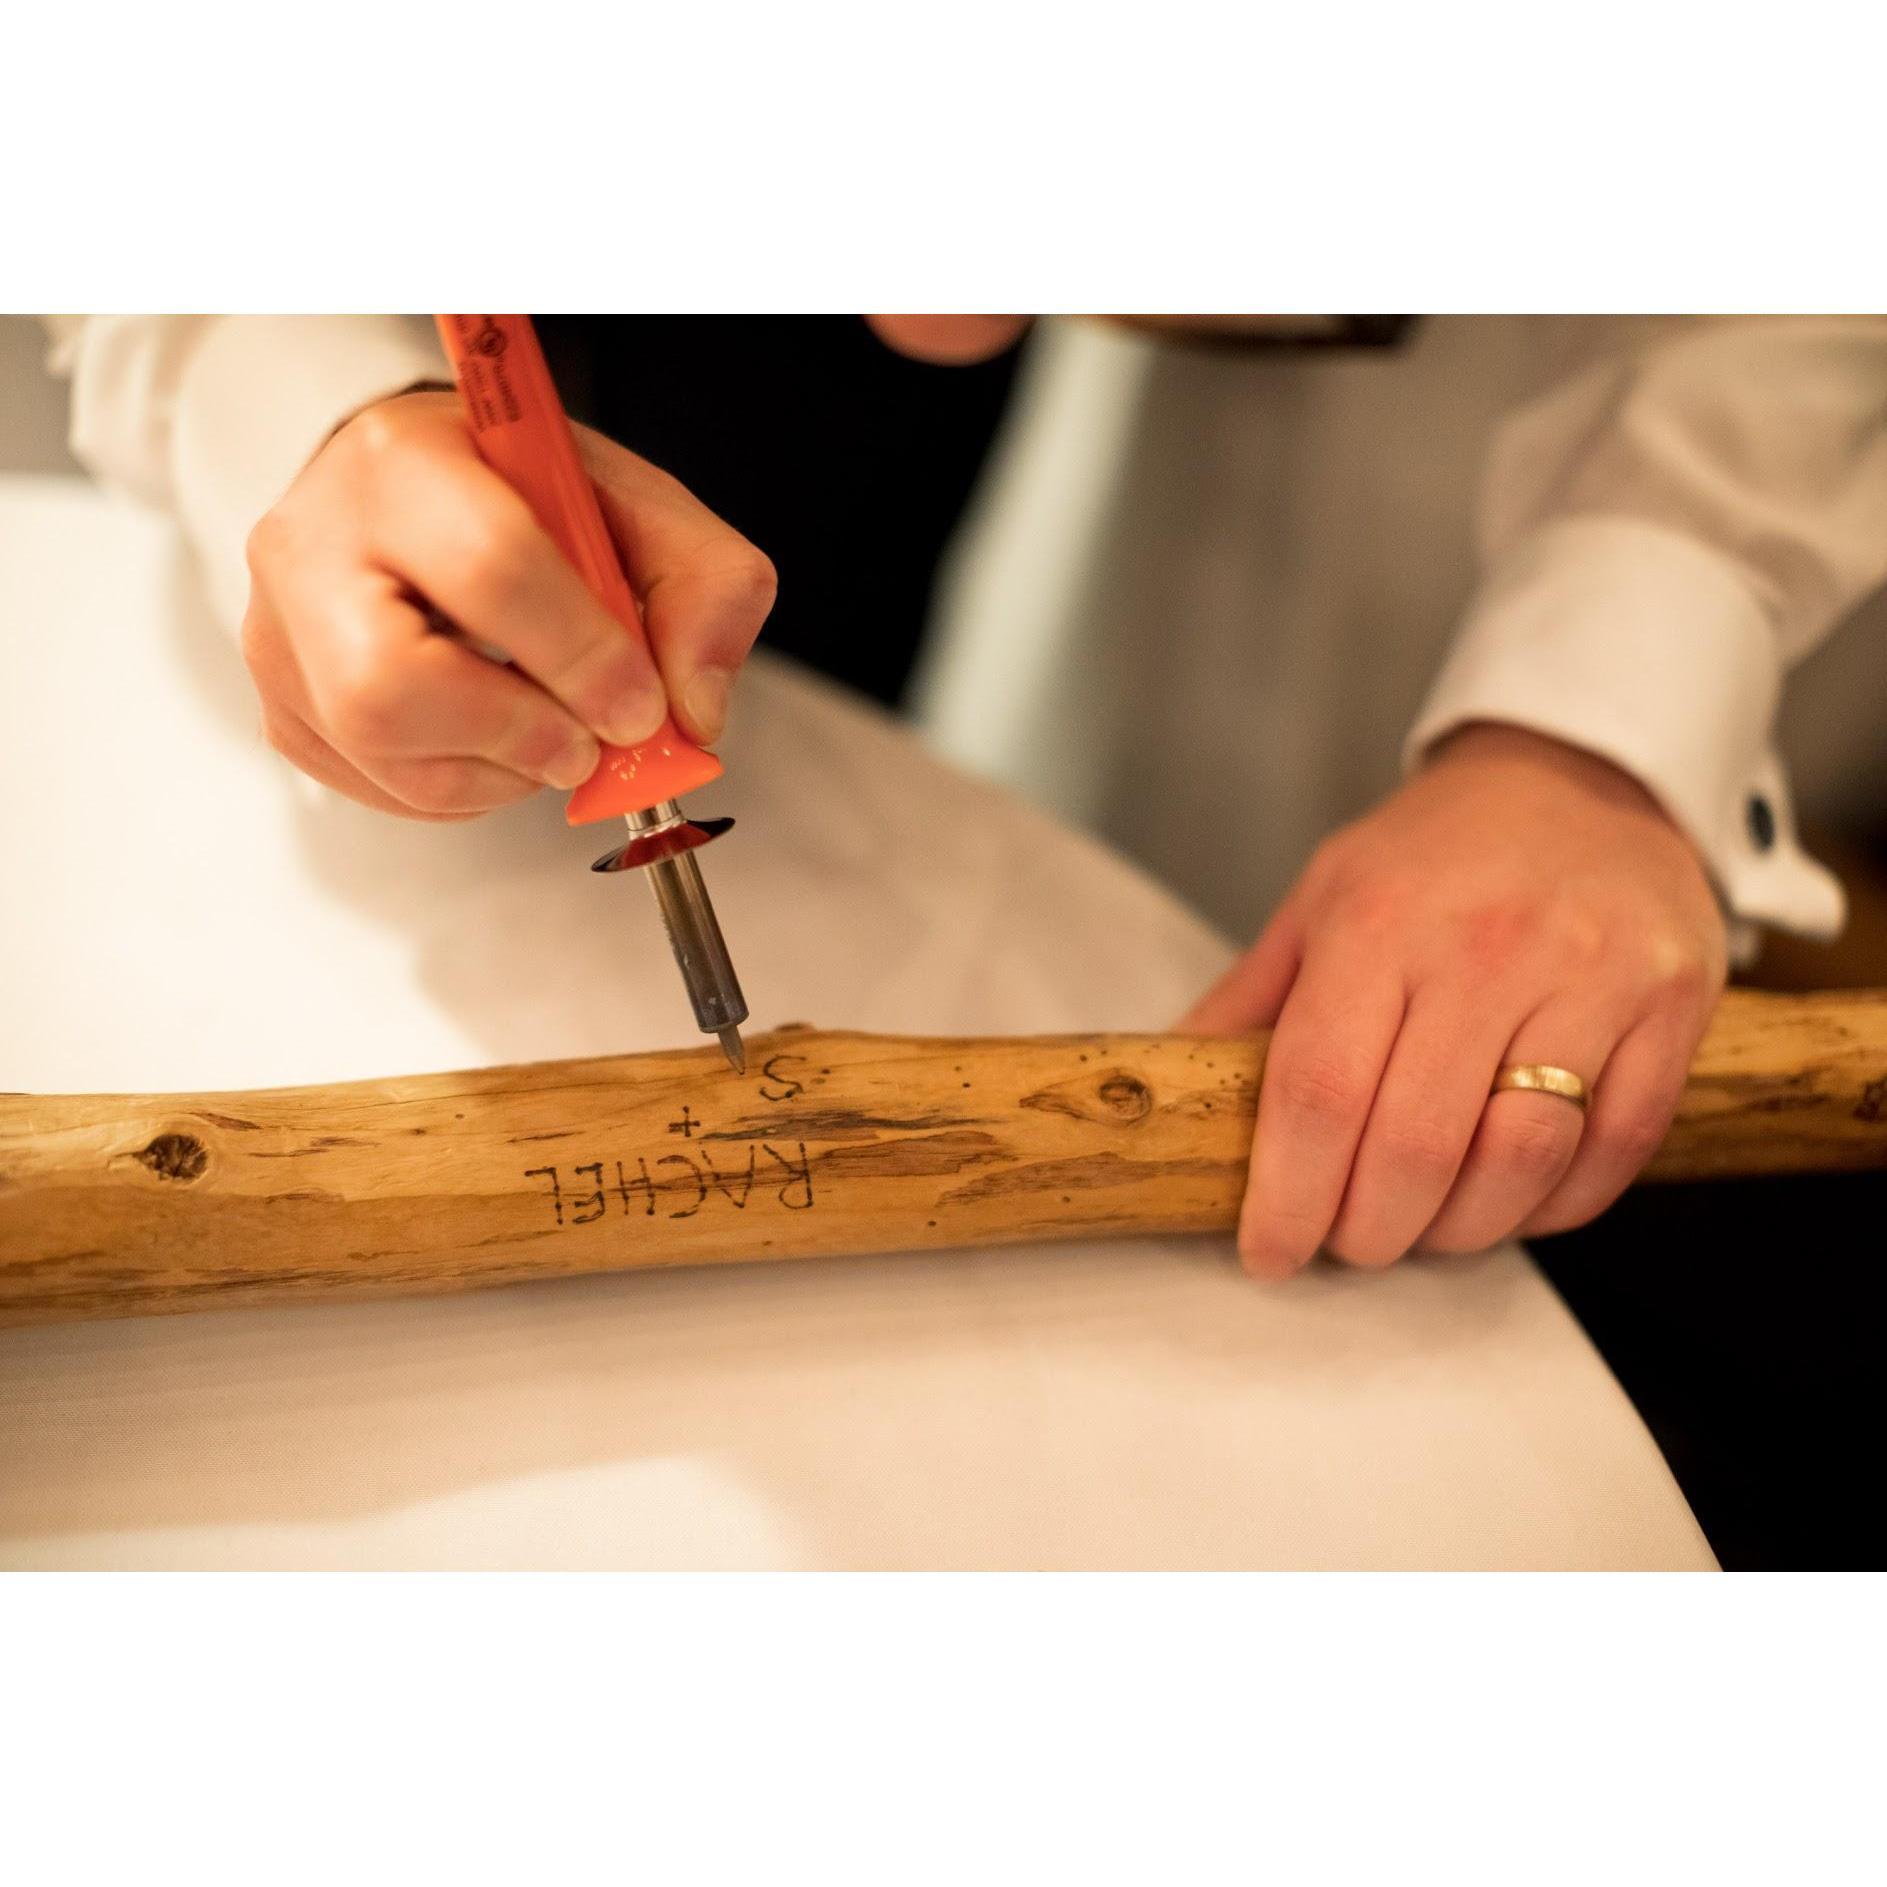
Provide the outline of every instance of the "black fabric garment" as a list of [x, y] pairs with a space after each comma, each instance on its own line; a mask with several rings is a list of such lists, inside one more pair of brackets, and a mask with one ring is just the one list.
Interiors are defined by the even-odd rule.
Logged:
[[[900, 702], [920, 647], [938, 561], [958, 523], [1007, 405], [1026, 342], [995, 360], [969, 367], [915, 363], [882, 344], [859, 316], [539, 316], [535, 320], [569, 411], [673, 474], [774, 560], [781, 588], [765, 642], [889, 705]], [[1161, 345], [1267, 353], [1396, 347], [1409, 336], [1416, 316], [1317, 316], [1257, 333], [1162, 330]]]
[[1720, 1560], [1728, 1570], [1879, 1570], [1883, 1559], [1876, 1496], [1887, 1429], [1880, 1335], [1887, 1324], [1887, 1173], [1638, 1187], [1590, 1226], [1530, 1246], [1645, 1420]]
[[882, 345], [858, 316], [539, 316], [536, 321], [560, 389], [571, 412], [672, 474], [774, 560], [780, 593], [764, 642], [890, 705], [900, 701], [918, 652], [938, 560], [960, 516], [1007, 404], [1020, 350], [976, 367], [948, 367], [912, 362]]

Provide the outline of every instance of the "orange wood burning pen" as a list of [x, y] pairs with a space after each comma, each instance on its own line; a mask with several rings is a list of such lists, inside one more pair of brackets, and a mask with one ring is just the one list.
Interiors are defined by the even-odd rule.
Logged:
[[[528, 315], [437, 315], [435, 319], [457, 381], [475, 447], [483, 460], [525, 498], [540, 523], [626, 632], [646, 644], [640, 614]], [[745, 1066], [739, 1026], [749, 1014], [693, 851], [732, 827], [732, 819], [691, 821], [676, 803], [679, 796], [720, 776], [721, 762], [683, 735], [670, 716], [647, 740], [632, 747], [604, 746], [596, 771], [571, 795], [565, 814], [572, 825], [621, 815], [629, 826], [629, 843], [595, 861], [595, 871], [646, 870], [701, 1030], [716, 1035], [736, 1072]]]

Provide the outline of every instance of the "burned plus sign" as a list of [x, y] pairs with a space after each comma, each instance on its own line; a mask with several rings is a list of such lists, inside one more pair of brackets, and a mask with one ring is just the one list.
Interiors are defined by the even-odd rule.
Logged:
[[701, 1124], [692, 1117], [689, 1108], [685, 1103], [681, 1118], [677, 1121], [670, 1123], [667, 1130], [671, 1133], [681, 1133], [685, 1139], [691, 1139], [693, 1131]]

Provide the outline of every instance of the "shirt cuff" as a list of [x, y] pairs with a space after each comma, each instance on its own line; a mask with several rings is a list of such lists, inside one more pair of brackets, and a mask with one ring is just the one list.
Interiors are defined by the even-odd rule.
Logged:
[[430, 319], [397, 316], [237, 316], [217, 321], [190, 354], [177, 391], [171, 442], [175, 510], [202, 563], [208, 597], [218, 617], [232, 627], [241, 620], [248, 596], [246, 536], [337, 426], [361, 408], [425, 380], [452, 379]]
[[1727, 560], [1680, 533], [1625, 518], [1585, 517], [1554, 522], [1528, 534], [1498, 560], [1471, 603], [1463, 628], [1405, 744], [1404, 765], [1411, 771], [1446, 734], [1473, 720], [1524, 726], [1598, 755], [1636, 776], [1699, 849], [1733, 924], [1733, 948], [1743, 957], [1753, 940], [1746, 927], [1757, 922], [1824, 939], [1839, 933], [1846, 901], [1838, 880], [1803, 852], [1796, 837], [1786, 775], [1770, 740], [1783, 674], [1775, 634], [1756, 594]]

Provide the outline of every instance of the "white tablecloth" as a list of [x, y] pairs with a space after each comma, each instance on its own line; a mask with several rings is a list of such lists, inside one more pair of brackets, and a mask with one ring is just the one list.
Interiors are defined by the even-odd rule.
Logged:
[[[0, 1564], [12, 1566], [1709, 1566], [1709, 1551], [1644, 1427], [1561, 1304], [1518, 1249], [1370, 1275], [1321, 1266], [1281, 1290], [1247, 1283], [1223, 1241], [1163, 1240], [788, 1264], [567, 1281], [413, 1302], [226, 1313], [0, 1332]], [[241, 663], [201, 611], [168, 528], [71, 480], [0, 480], [0, 781], [0, 1085], [18, 1090], [195, 1089], [303, 1082], [691, 1042], [693, 1029], [651, 905], [637, 884], [588, 873], [598, 833], [565, 829], [554, 797], [463, 827], [390, 821], [306, 788], [262, 744]], [[721, 785], [698, 798], [740, 823], [704, 860], [756, 1021], [943, 1032], [1161, 1027], [1225, 960], [1225, 946], [1163, 893], [1094, 845], [928, 759], [898, 726], [779, 664], [758, 662], [746, 683]]]

